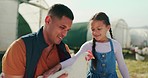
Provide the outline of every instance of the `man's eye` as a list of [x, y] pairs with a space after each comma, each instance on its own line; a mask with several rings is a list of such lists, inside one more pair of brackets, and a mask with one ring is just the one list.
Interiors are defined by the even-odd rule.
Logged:
[[61, 29], [65, 29], [65, 27], [60, 26]]
[[99, 30], [101, 30], [101, 28], [96, 29]]
[[70, 29], [66, 30], [68, 31], [72, 30]]

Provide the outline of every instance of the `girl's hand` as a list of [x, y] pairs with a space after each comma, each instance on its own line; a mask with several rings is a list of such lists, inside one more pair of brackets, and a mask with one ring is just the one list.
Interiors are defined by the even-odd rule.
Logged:
[[88, 61], [92, 59], [95, 59], [91, 51], [89, 49], [87, 52], [88, 54], [85, 58], [86, 61]]

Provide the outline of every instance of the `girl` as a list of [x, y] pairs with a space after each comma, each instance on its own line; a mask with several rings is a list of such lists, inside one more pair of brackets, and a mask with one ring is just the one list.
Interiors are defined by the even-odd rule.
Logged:
[[[129, 75], [128, 70], [124, 61], [124, 58], [122, 54], [122, 48], [120, 44], [120, 43], [113, 39], [112, 33], [110, 25], [110, 22], [108, 17], [105, 13], [101, 12], [95, 14], [90, 21], [90, 23], [92, 34], [93, 39], [84, 43], [81, 47], [80, 49], [75, 56], [61, 63], [62, 68], [64, 68], [72, 64], [77, 58], [80, 54], [89, 50], [91, 51], [95, 59], [92, 59], [90, 63], [89, 72], [88, 70], [87, 78], [118, 78], [116, 71], [116, 60], [118, 65], [118, 66], [123, 78], [129, 78]], [[112, 39], [111, 39], [106, 36], [107, 32], [108, 31], [109, 31]]]
[[120, 43], [113, 39], [111, 39], [106, 36], [108, 30], [110, 32], [111, 38], [113, 38], [112, 31], [111, 32], [110, 22], [108, 17], [105, 13], [101, 12], [94, 15], [90, 22], [91, 26], [92, 33], [93, 39], [93, 40], [87, 42], [81, 47], [80, 52], [85, 52], [87, 50], [92, 50], [92, 53], [94, 56], [96, 58], [91, 60], [90, 70], [89, 70], [87, 78], [119, 78], [117, 77], [116, 68], [116, 61], [117, 59], [118, 66], [121, 73], [123, 77], [124, 78], [129, 78], [129, 75], [128, 70], [124, 61], [124, 59], [122, 53], [122, 48], [120, 44]]

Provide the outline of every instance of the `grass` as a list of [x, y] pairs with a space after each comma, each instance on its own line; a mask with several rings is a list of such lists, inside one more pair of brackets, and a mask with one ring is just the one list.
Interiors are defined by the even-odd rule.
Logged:
[[[145, 60], [143, 61], [137, 61], [135, 58], [135, 54], [128, 54], [130, 53], [127, 54], [124, 56], [125, 60], [125, 62], [129, 71], [130, 77], [131, 78], [148, 78], [148, 56], [145, 56]], [[119, 78], [123, 78], [122, 77], [120, 73], [118, 68], [117, 67], [117, 71]]]

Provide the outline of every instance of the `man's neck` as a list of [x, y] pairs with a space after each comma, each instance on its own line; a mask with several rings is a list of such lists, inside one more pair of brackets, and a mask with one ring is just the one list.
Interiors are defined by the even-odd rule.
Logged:
[[45, 40], [45, 42], [49, 45], [54, 45], [54, 44], [50, 42], [47, 36], [47, 34], [45, 30], [45, 26], [43, 29], [43, 36]]

